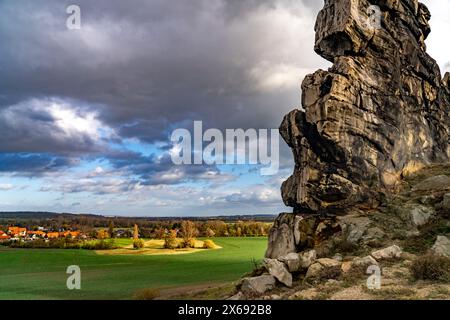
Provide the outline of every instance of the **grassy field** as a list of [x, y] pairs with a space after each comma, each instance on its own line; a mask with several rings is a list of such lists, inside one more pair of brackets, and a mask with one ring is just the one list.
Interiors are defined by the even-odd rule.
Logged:
[[[146, 288], [158, 288], [163, 289], [234, 281], [253, 268], [252, 259], [262, 260], [267, 243], [267, 238], [218, 238], [213, 240], [223, 249], [211, 250], [184, 255], [165, 255], [157, 256], [135, 255], [97, 255], [94, 251], [80, 250], [33, 249], [14, 249], [4, 248], [0, 249], [0, 299], [131, 299], [136, 290]], [[68, 276], [65, 272], [69, 265], [79, 265], [82, 273], [82, 289], [71, 291], [66, 288], [66, 281]], [[123, 245], [127, 244], [126, 240]]]

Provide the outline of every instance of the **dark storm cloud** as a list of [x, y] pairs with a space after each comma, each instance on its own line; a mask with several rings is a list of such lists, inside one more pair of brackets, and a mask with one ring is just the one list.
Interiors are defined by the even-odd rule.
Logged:
[[[0, 3], [0, 73], [0, 108], [4, 109], [32, 98], [61, 97], [83, 101], [99, 113], [99, 119], [123, 137], [135, 137], [147, 142], [166, 140], [171, 128], [191, 120], [204, 120], [207, 126], [222, 128], [262, 128], [277, 127], [284, 113], [299, 102], [299, 89], [280, 85], [275, 88], [259, 87], [259, 83], [272, 74], [270, 67], [277, 64], [305, 68], [315, 64], [310, 52], [302, 58], [302, 52], [290, 52], [283, 37], [282, 16], [266, 16], [285, 10], [294, 23], [297, 16], [313, 21], [319, 1], [270, 0], [266, 1], [204, 0], [174, 1], [159, 0], [115, 1], [77, 1], [82, 10], [82, 31], [65, 30], [65, 7], [73, 1], [19, 1], [7, 0]], [[50, 139], [46, 142], [43, 138], [34, 143], [35, 148], [62, 148]], [[307, 39], [308, 43], [298, 44], [292, 39], [293, 48], [309, 45], [312, 49], [312, 36], [299, 34], [297, 39]], [[35, 122], [42, 124], [51, 119], [44, 115]], [[0, 127], [0, 136], [9, 131], [13, 135], [11, 128]], [[83, 148], [89, 148], [90, 141], [86, 141]], [[298, 85], [302, 75], [298, 73]]]
[[82, 110], [67, 106], [63, 102], [56, 100], [28, 100], [18, 104], [0, 109], [0, 152], [12, 153], [13, 152], [33, 152], [38, 153], [47, 152], [68, 155], [68, 154], [77, 155], [81, 153], [89, 153], [94, 154], [99, 152], [105, 148], [101, 146], [101, 138], [97, 137], [97, 133], [91, 128], [96, 125], [95, 118]]
[[22, 174], [29, 174], [35, 176], [51, 171], [63, 169], [79, 164], [77, 160], [69, 158], [62, 158], [57, 156], [46, 154], [24, 154], [16, 153], [12, 154], [6, 153], [0, 153], [0, 172], [19, 172]]
[[174, 166], [169, 154], [165, 153], [161, 156], [153, 155], [147, 156], [137, 153], [128, 153], [127, 155], [123, 154], [119, 156], [111, 157], [108, 159], [114, 168], [127, 172], [138, 177], [138, 181], [143, 185], [159, 185], [163, 184], [168, 185], [199, 181], [200, 180], [213, 183], [216, 182], [223, 182], [232, 180], [232, 176], [220, 172], [217, 167], [210, 165], [192, 165]]

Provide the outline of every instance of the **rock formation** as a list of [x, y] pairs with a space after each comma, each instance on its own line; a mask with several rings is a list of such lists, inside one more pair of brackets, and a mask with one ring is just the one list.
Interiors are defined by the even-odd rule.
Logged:
[[[281, 135], [293, 151], [295, 162], [294, 174], [282, 185], [282, 196], [286, 205], [294, 208], [293, 213], [281, 214], [271, 232], [267, 257], [274, 258], [311, 248], [329, 235], [362, 222], [354, 220], [344, 225], [339, 218], [355, 211], [377, 208], [387, 194], [397, 191], [402, 185], [402, 178], [429, 164], [448, 162], [450, 157], [450, 77], [448, 73], [442, 78], [438, 64], [426, 52], [425, 40], [430, 32], [429, 22], [431, 15], [426, 6], [416, 0], [325, 0], [325, 4], [318, 16], [315, 29], [316, 33], [315, 51], [324, 58], [334, 63], [328, 71], [321, 70], [305, 77], [302, 86], [302, 105], [304, 110], [294, 110], [285, 117], [280, 128]], [[380, 236], [379, 230], [371, 230], [374, 235]]]
[[[328, 71], [320, 70], [306, 77], [302, 85], [302, 103], [304, 110], [294, 110], [284, 118], [280, 132], [293, 151], [295, 162], [295, 173], [282, 185], [282, 194], [286, 205], [293, 207], [293, 212], [280, 214], [270, 232], [266, 260], [236, 286], [237, 294], [231, 299], [378, 299], [382, 296], [387, 299], [436, 298], [450, 299], [450, 142], [450, 77], [448, 73], [442, 78], [437, 64], [426, 52], [425, 40], [430, 32], [428, 9], [416, 0], [325, 0], [325, 5], [317, 18], [315, 52], [334, 63]], [[430, 280], [426, 294], [421, 283], [411, 285], [411, 281]]]
[[[285, 117], [281, 127], [282, 136], [293, 150], [296, 166], [294, 174], [283, 184], [282, 193], [285, 204], [294, 208], [294, 213], [323, 212], [335, 211], [338, 215], [351, 205], [374, 206], [379, 201], [377, 191], [394, 188], [404, 173], [412, 170], [419, 165], [447, 161], [450, 156], [449, 138], [450, 128], [450, 101], [448, 76], [442, 80], [438, 64], [427, 54], [424, 41], [430, 32], [429, 24], [430, 14], [427, 8], [416, 0], [389, 1], [343, 0], [328, 0], [317, 18], [315, 51], [334, 65], [329, 71], [320, 70], [306, 77], [302, 85], [302, 104], [305, 111], [295, 110]], [[379, 25], [368, 15], [372, 4], [378, 5], [380, 9]]]

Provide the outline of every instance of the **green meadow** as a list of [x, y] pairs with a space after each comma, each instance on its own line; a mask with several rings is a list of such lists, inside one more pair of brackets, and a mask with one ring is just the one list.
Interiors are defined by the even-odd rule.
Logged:
[[[253, 260], [262, 260], [267, 244], [267, 238], [215, 238], [215, 243], [223, 248], [218, 250], [207, 250], [190, 254], [174, 255], [98, 255], [94, 251], [80, 250], [40, 249], [22, 249], [0, 248], [0, 299], [132, 299], [135, 292], [140, 289], [153, 288], [163, 290], [207, 284], [218, 284], [229, 283], [238, 279], [253, 268]], [[81, 290], [68, 290], [66, 286], [67, 275], [66, 270], [69, 265], [78, 265], [81, 269]], [[123, 241], [122, 245], [126, 245], [129, 241]]]

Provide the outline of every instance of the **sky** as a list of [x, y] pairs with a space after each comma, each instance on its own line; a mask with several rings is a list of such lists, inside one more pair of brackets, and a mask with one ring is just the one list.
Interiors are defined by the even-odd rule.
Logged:
[[[112, 0], [0, 0], [0, 211], [47, 211], [132, 216], [199, 216], [245, 214], [276, 214], [289, 210], [282, 204], [279, 185], [294, 171], [290, 149], [280, 140], [280, 169], [277, 175], [261, 176], [258, 166], [240, 165], [174, 165], [170, 156], [175, 148], [169, 137], [175, 129], [192, 127], [194, 121], [203, 121], [203, 128], [234, 129], [277, 129], [284, 115], [300, 105], [300, 84], [306, 74], [329, 67], [329, 63], [314, 53], [314, 23], [323, 1], [311, 0], [140, 0], [128, 1]], [[439, 63], [443, 72], [450, 71], [450, 44], [447, 40], [450, 27], [450, 0], [425, 0], [432, 13], [432, 33], [427, 41], [428, 51]], [[68, 30], [66, 8], [73, 3], [81, 7], [81, 30]]]

